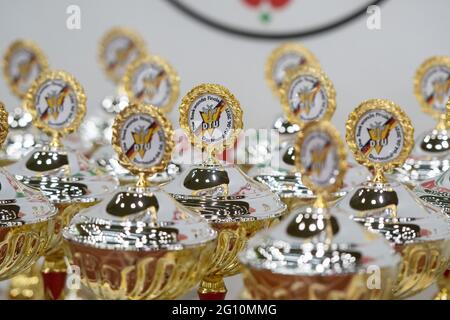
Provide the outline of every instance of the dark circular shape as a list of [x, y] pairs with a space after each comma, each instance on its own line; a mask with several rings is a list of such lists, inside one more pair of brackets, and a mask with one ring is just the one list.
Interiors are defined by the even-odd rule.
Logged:
[[368, 6], [379, 5], [387, 0], [375, 0], [369, 4], [362, 7], [354, 11], [343, 17], [322, 26], [303, 31], [296, 32], [276, 33], [272, 33], [268, 34], [266, 33], [243, 30], [221, 23], [215, 21], [199, 13], [183, 4], [178, 0], [168, 0], [166, 1], [179, 10], [194, 19], [213, 28], [227, 33], [249, 38], [270, 40], [289, 39], [305, 37], [314, 35], [328, 31], [344, 25], [350, 22], [359, 16], [365, 13]]

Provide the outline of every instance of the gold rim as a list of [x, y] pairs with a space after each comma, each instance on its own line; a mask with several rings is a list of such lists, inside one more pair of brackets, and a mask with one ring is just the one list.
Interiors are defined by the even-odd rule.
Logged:
[[[337, 129], [328, 121], [320, 121], [318, 122], [314, 122], [308, 123], [298, 135], [295, 144], [295, 162], [301, 173], [303, 183], [316, 194], [334, 193], [340, 189], [343, 183], [347, 168], [347, 156], [344, 144]], [[338, 174], [336, 175], [336, 179], [334, 183], [330, 183], [328, 186], [324, 187], [316, 185], [310, 177], [301, 163], [302, 152], [301, 148], [306, 137], [315, 132], [323, 132], [328, 135], [333, 146], [335, 146], [337, 150], [338, 160]]]
[[[372, 99], [363, 102], [353, 111], [350, 114], [346, 123], [346, 140], [348, 145], [354, 156], [356, 161], [364, 166], [376, 168], [380, 170], [387, 171], [397, 166], [401, 166], [408, 157], [412, 149], [414, 142], [414, 130], [410, 119], [404, 111], [398, 105], [391, 101], [384, 99]], [[403, 131], [403, 148], [397, 157], [384, 163], [374, 162], [370, 161], [358, 148], [355, 137], [356, 133], [356, 126], [363, 115], [372, 110], [383, 110], [393, 115], [397, 120]]]
[[316, 119], [313, 121], [326, 120], [330, 120], [335, 112], [336, 106], [336, 93], [333, 84], [326, 74], [322, 70], [311, 67], [300, 67], [287, 74], [287, 75], [283, 82], [282, 86], [280, 90], [281, 96], [281, 103], [285, 114], [290, 122], [299, 125], [300, 127], [304, 125], [307, 121], [303, 120], [299, 117], [295, 116], [290, 107], [289, 97], [288, 97], [290, 89], [292, 85], [298, 78], [306, 76], [311, 76], [317, 79], [325, 90], [327, 97], [327, 106], [324, 114], [321, 119]]
[[[169, 162], [171, 158], [172, 151], [174, 147], [174, 142], [173, 138], [174, 132], [171, 123], [157, 107], [151, 105], [137, 104], [131, 104], [117, 114], [112, 127], [112, 141], [111, 141], [113, 148], [118, 155], [120, 164], [134, 174], [141, 174], [148, 176], [164, 170]], [[138, 167], [130, 160], [122, 150], [120, 134], [125, 123], [131, 116], [142, 113], [148, 115], [159, 123], [163, 131], [165, 140], [164, 153], [159, 164], [147, 167]]]
[[316, 57], [310, 50], [298, 43], [285, 43], [274, 49], [269, 56], [266, 63], [265, 68], [265, 77], [268, 84], [271, 89], [276, 96], [280, 96], [280, 88], [273, 77], [274, 69], [276, 65], [280, 58], [287, 54], [292, 53], [297, 54], [305, 59], [305, 65], [314, 67], [320, 69], [321, 67], [319, 61]]
[[3, 63], [3, 72], [9, 87], [12, 93], [19, 98], [22, 99], [26, 96], [26, 91], [24, 92], [19, 89], [18, 85], [15, 84], [9, 72], [10, 63], [13, 56], [15, 52], [22, 49], [33, 53], [36, 57], [37, 61], [40, 66], [42, 73], [48, 69], [48, 62], [46, 57], [43, 52], [36, 43], [29, 40], [17, 40], [12, 43], [8, 48], [4, 56]]
[[414, 79], [414, 93], [421, 107], [422, 111], [428, 114], [437, 119], [439, 118], [442, 112], [434, 109], [428, 104], [425, 97], [423, 96], [421, 88], [421, 84], [426, 73], [432, 68], [439, 66], [444, 66], [450, 69], [450, 57], [446, 56], [434, 56], [424, 61], [420, 66], [416, 72]]
[[[243, 121], [242, 119], [243, 113], [239, 102], [233, 94], [225, 87], [217, 84], [201, 84], [190, 90], [183, 98], [179, 109], [180, 115], [180, 126], [185, 132], [191, 144], [199, 148], [203, 148], [212, 153], [218, 153], [228, 148], [233, 146], [243, 127]], [[213, 144], [206, 143], [200, 138], [195, 135], [190, 126], [189, 119], [189, 111], [193, 103], [200, 97], [208, 94], [217, 95], [223, 99], [226, 103], [227, 107], [231, 108], [233, 116], [233, 128], [231, 128], [231, 134], [224, 140], [219, 141]]]
[[0, 104], [0, 146], [2, 146], [7, 137], [9, 129], [8, 120], [8, 113], [3, 103], [1, 101]]
[[147, 53], [146, 45], [144, 39], [135, 31], [129, 28], [123, 27], [114, 27], [105, 33], [101, 39], [99, 45], [99, 61], [105, 73], [111, 80], [117, 84], [121, 81], [121, 76], [117, 75], [113, 70], [109, 70], [106, 60], [106, 51], [109, 44], [116, 38], [121, 37], [125, 37], [129, 39], [133, 42], [139, 53], [139, 56], [146, 55]]
[[[60, 137], [65, 136], [77, 130], [83, 120], [86, 113], [86, 97], [83, 88], [76, 78], [67, 72], [63, 71], [48, 70], [42, 73], [32, 85], [28, 91], [24, 103], [26, 110], [32, 114], [33, 118], [33, 124], [38, 128], [54, 137]], [[77, 103], [77, 112], [74, 118], [66, 127], [57, 129], [53, 128], [39, 118], [35, 106], [35, 100], [37, 92], [40, 90], [41, 86], [47, 82], [53, 80], [60, 80], [68, 84], [68, 85], [75, 94]]]
[[171, 91], [168, 99], [165, 104], [160, 106], [153, 104], [154, 106], [159, 108], [163, 112], [168, 113], [171, 111], [179, 96], [179, 86], [180, 80], [178, 75], [174, 68], [164, 59], [158, 56], [145, 55], [131, 63], [131, 64], [127, 69], [123, 78], [123, 86], [125, 90], [127, 95], [131, 101], [135, 101], [137, 103], [144, 103], [143, 99], [136, 98], [136, 92], [133, 91], [133, 79], [137, 70], [143, 65], [148, 64], [156, 65], [162, 68], [168, 76], [169, 84], [170, 82]]

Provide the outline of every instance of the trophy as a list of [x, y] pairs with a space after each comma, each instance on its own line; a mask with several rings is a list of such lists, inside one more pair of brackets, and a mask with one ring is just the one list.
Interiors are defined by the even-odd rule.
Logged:
[[61, 228], [66, 225], [72, 216], [82, 208], [92, 205], [99, 201], [104, 194], [115, 189], [118, 183], [116, 178], [112, 175], [106, 174], [99, 168], [90, 166], [88, 160], [80, 153], [63, 146], [61, 139], [68, 134], [77, 130], [86, 112], [86, 99], [83, 88], [73, 76], [66, 72], [49, 70], [42, 73], [30, 88], [26, 96], [25, 102], [26, 110], [33, 116], [33, 124], [39, 129], [51, 136], [50, 143], [35, 147], [19, 161], [7, 167], [7, 170], [14, 174], [17, 180], [44, 193], [47, 197], [58, 208], [57, 222], [52, 249], [46, 252], [42, 273], [45, 291], [48, 298], [56, 299], [61, 297], [65, 285], [66, 267], [62, 245]]
[[[446, 214], [450, 220], [450, 170], [449, 170], [435, 177], [419, 183], [414, 189], [414, 191], [419, 198], [433, 208], [440, 210]], [[437, 300], [448, 300], [450, 292], [450, 271], [448, 268], [440, 277], [437, 282], [440, 288], [440, 291], [436, 297]], [[448, 113], [450, 112], [450, 97], [446, 107], [447, 121], [449, 121]]]
[[[53, 235], [56, 227], [56, 209], [40, 192], [30, 188], [18, 181], [7, 171], [0, 167], [0, 246], [1, 250], [0, 261], [0, 281], [11, 278], [28, 269], [51, 247]], [[0, 103], [0, 145], [4, 142], [8, 133], [8, 115], [2, 103]]]
[[180, 123], [192, 145], [205, 151], [203, 163], [190, 165], [173, 180], [161, 187], [168, 192], [178, 201], [185, 206], [192, 209], [205, 218], [218, 233], [217, 245], [214, 252], [210, 258], [211, 264], [198, 289], [199, 297], [206, 300], [224, 299], [227, 291], [223, 278], [240, 273], [241, 267], [237, 255], [245, 247], [247, 240], [260, 230], [268, 227], [278, 219], [285, 211], [285, 206], [280, 200], [278, 196], [270, 192], [268, 188], [245, 175], [238, 166], [231, 164], [222, 164], [215, 156], [225, 149], [233, 146], [242, 128], [242, 112], [239, 102], [231, 92], [223, 86], [214, 84], [202, 84], [193, 88], [182, 100], [180, 108]]
[[446, 110], [445, 106], [447, 101], [450, 96], [450, 57], [444, 56], [436, 56], [428, 59], [421, 65], [417, 71], [414, 81], [414, 91], [417, 99], [424, 112], [430, 115], [438, 121], [436, 127], [421, 134], [415, 142], [415, 146], [410, 156], [405, 162], [403, 166], [396, 169], [395, 174], [399, 180], [409, 184], [414, 185], [420, 182], [437, 176], [450, 168], [450, 147], [449, 142], [450, 136], [448, 131], [449, 127], [446, 118]]
[[[323, 300], [350, 299], [386, 299], [392, 295], [392, 287], [395, 282], [400, 258], [382, 236], [373, 234], [348, 218], [345, 212], [330, 205], [331, 196], [340, 189], [346, 170], [346, 154], [344, 145], [336, 129], [327, 121], [307, 123], [301, 130], [295, 143], [295, 163], [299, 168], [304, 184], [317, 195], [312, 205], [301, 205], [291, 210], [289, 215], [278, 225], [252, 239], [247, 248], [240, 256], [244, 269], [244, 283], [250, 297], [254, 299], [319, 299]], [[375, 268], [379, 272], [377, 281], [374, 277]]]
[[[285, 78], [280, 90], [282, 104], [289, 123], [295, 123], [300, 130], [307, 123], [319, 120], [330, 120], [336, 108], [335, 91], [333, 84], [323, 71], [310, 67], [301, 67], [296, 69], [292, 69]], [[279, 150], [273, 153], [271, 159], [262, 164], [255, 166], [247, 173], [256, 180], [268, 186], [273, 192], [277, 193], [290, 209], [301, 203], [311, 202], [316, 196], [302, 182], [301, 175], [295, 164], [295, 148], [293, 139], [286, 139], [280, 146]], [[356, 168], [351, 177], [344, 181], [347, 187], [363, 181], [366, 176], [366, 172]], [[343, 195], [341, 190], [334, 196], [337, 198]]]
[[[309, 66], [317, 69], [321, 68], [319, 61], [311, 51], [305, 47], [297, 43], [285, 43], [276, 48], [268, 57], [265, 67], [265, 76], [268, 84], [275, 96], [281, 98], [282, 95], [281, 90], [284, 80], [289, 72], [298, 68]], [[279, 134], [282, 141], [286, 139], [291, 140], [295, 138], [295, 134], [300, 130], [299, 126], [297, 122], [292, 122], [285, 116], [280, 116], [273, 122], [273, 129], [276, 129]]]
[[413, 144], [413, 128], [410, 120], [398, 105], [388, 100], [380, 99], [373, 99], [362, 102], [349, 116], [346, 126], [346, 140], [356, 159], [359, 163], [368, 167], [372, 173], [372, 179], [357, 186], [346, 194], [335, 206], [348, 213], [351, 219], [359, 223], [372, 232], [383, 235], [402, 256], [402, 261], [398, 278], [393, 291], [394, 297], [399, 299], [414, 295], [431, 285], [436, 279], [448, 267], [450, 230], [446, 217], [438, 210], [432, 210], [423, 203], [407, 186], [395, 181], [391, 181], [386, 178], [384, 173], [401, 166], [410, 154]]
[[[166, 61], [162, 58], [157, 56], [143, 55], [141, 57], [134, 60], [126, 70], [122, 80], [122, 87], [127, 96], [133, 103], [144, 104], [150, 104], [158, 108], [165, 113], [169, 113], [179, 97], [179, 78], [173, 67]], [[92, 155], [91, 160], [95, 164], [115, 173], [122, 184], [131, 183], [135, 182], [136, 176], [121, 166], [117, 157], [109, 143], [101, 147]], [[149, 178], [152, 183], [160, 183], [167, 182], [180, 172], [180, 167], [171, 161], [164, 170], [157, 173], [153, 176]]]
[[206, 273], [215, 247], [217, 234], [204, 219], [194, 212], [182, 206], [161, 189], [149, 185], [149, 177], [164, 170], [170, 159], [174, 143], [172, 126], [160, 110], [156, 107], [144, 104], [131, 104], [118, 114], [113, 125], [112, 144], [119, 157], [120, 164], [139, 177], [136, 184], [122, 187], [104, 197], [103, 201], [82, 211], [74, 217], [63, 233], [73, 263], [80, 268], [82, 281], [97, 297], [105, 299], [174, 299], [184, 294], [199, 282]]
[[[22, 101], [31, 85], [41, 72], [48, 69], [48, 64], [47, 59], [41, 49], [33, 42], [29, 40], [16, 40], [8, 47], [4, 57], [3, 70], [6, 81], [9, 86], [12, 93]], [[8, 115], [8, 121], [10, 132], [3, 148], [0, 152], [0, 161], [2, 165], [7, 165], [18, 160], [37, 144], [46, 139], [45, 135], [42, 135], [31, 126], [32, 117], [22, 106], [14, 107], [13, 112]]]

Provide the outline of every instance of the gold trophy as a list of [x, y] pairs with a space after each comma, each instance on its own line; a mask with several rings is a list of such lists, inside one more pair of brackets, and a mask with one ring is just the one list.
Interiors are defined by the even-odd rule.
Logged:
[[446, 118], [446, 110], [445, 106], [447, 101], [450, 96], [450, 57], [446, 56], [436, 56], [428, 59], [420, 66], [416, 73], [414, 81], [414, 92], [419, 103], [423, 111], [437, 120], [436, 127], [422, 134], [416, 139], [414, 148], [411, 154], [402, 167], [396, 169], [395, 174], [397, 179], [413, 186], [420, 182], [437, 176], [444, 172], [450, 168], [450, 140], [449, 127]]
[[101, 115], [91, 116], [84, 121], [81, 125], [80, 130], [84, 132], [84, 138], [93, 144], [93, 148], [87, 156], [90, 158], [99, 158], [100, 165], [108, 165], [107, 163], [103, 164], [100, 161], [107, 161], [102, 156], [115, 155], [110, 151], [105, 154], [105, 151], [99, 150], [105, 145], [109, 146], [111, 139], [111, 128], [115, 115], [126, 107], [129, 103], [129, 98], [121, 85], [121, 81], [126, 71], [130, 64], [140, 57], [147, 54], [146, 44], [142, 37], [136, 32], [131, 29], [122, 27], [113, 27], [104, 34], [99, 42], [98, 57], [99, 62], [105, 74], [116, 86], [116, 93], [112, 96], [107, 96], [102, 100], [101, 105], [103, 111]]
[[[29, 40], [16, 40], [8, 47], [3, 59], [3, 72], [7, 83], [12, 93], [22, 102], [29, 88], [35, 79], [44, 71], [48, 69], [48, 61], [42, 50], [33, 42]], [[18, 160], [37, 144], [39, 144], [46, 140], [46, 136], [41, 134], [31, 126], [32, 116], [22, 106], [14, 107], [13, 112], [8, 115], [8, 122], [10, 132], [0, 153], [0, 161], [3, 166], [14, 162]]]
[[[336, 129], [327, 120], [306, 124], [300, 132], [295, 144], [296, 155], [295, 162], [301, 173], [304, 184], [317, 195], [313, 205], [297, 206], [281, 223], [251, 240], [246, 251], [241, 254], [241, 262], [245, 265], [244, 274], [244, 284], [251, 298], [256, 299], [331, 299], [386, 299], [392, 295], [392, 287], [395, 281], [400, 258], [382, 236], [371, 234], [362, 227], [349, 219], [345, 213], [329, 204], [334, 195], [342, 186], [347, 167], [346, 162], [347, 157], [344, 145]], [[375, 268], [378, 272], [376, 280], [374, 274]]]
[[[53, 235], [56, 227], [56, 208], [39, 192], [25, 185], [18, 181], [7, 171], [0, 167], [0, 246], [1, 250], [0, 259], [0, 281], [11, 278], [29, 269], [45, 252], [51, 248]], [[8, 133], [8, 115], [2, 103], [0, 101], [0, 145], [4, 142]]]
[[[287, 140], [293, 140], [296, 134], [300, 129], [299, 124], [290, 122], [285, 115], [276, 118], [271, 126], [271, 130], [262, 131], [256, 130], [251, 135], [249, 131], [243, 140], [238, 138], [235, 148], [227, 151], [226, 157], [237, 161], [241, 168], [247, 173], [254, 166], [262, 166], [270, 161], [273, 153], [277, 153], [281, 143]], [[318, 60], [310, 50], [298, 43], [284, 43], [273, 50], [266, 61], [265, 68], [265, 78], [268, 85], [277, 99], [280, 99], [280, 90], [284, 79], [287, 73], [300, 67], [312, 66], [320, 70], [320, 65]]]
[[193, 88], [183, 99], [180, 108], [180, 123], [192, 145], [206, 152], [203, 163], [191, 165], [173, 180], [162, 187], [182, 204], [194, 210], [204, 217], [218, 233], [218, 241], [214, 253], [210, 258], [211, 264], [206, 275], [203, 279], [198, 290], [200, 298], [205, 300], [224, 299], [227, 291], [223, 278], [240, 273], [241, 267], [237, 255], [245, 247], [247, 240], [260, 230], [268, 227], [278, 219], [285, 211], [285, 206], [275, 194], [271, 193], [267, 187], [253, 180], [244, 174], [239, 167], [233, 164], [222, 164], [217, 160], [216, 155], [225, 149], [233, 146], [242, 128], [242, 112], [239, 102], [230, 91], [221, 85], [211, 84], [203, 84]]
[[[147, 55], [141, 55], [141, 57], [136, 59], [128, 66], [122, 79], [121, 86], [132, 103], [145, 104], [149, 104], [159, 108], [163, 113], [169, 113], [179, 97], [179, 77], [175, 70], [167, 61], [160, 57]], [[136, 176], [120, 165], [117, 155], [108, 143], [99, 148], [91, 157], [92, 162], [116, 174], [120, 180], [121, 184], [132, 183], [136, 182]], [[170, 162], [165, 170], [156, 174], [149, 178], [151, 182], [157, 184], [169, 181], [180, 171], [180, 167], [172, 162]]]
[[120, 164], [139, 177], [135, 185], [124, 186], [106, 196], [102, 202], [77, 214], [63, 233], [74, 264], [80, 268], [82, 282], [98, 297], [104, 299], [174, 299], [184, 294], [199, 282], [206, 273], [216, 244], [217, 233], [196, 213], [183, 207], [169, 195], [160, 189], [149, 185], [149, 177], [164, 170], [169, 162], [174, 144], [172, 127], [158, 107], [142, 104], [131, 104], [118, 114], [113, 125], [113, 133], [112, 144], [119, 157]]
[[398, 105], [388, 100], [378, 99], [372, 99], [361, 103], [350, 115], [346, 124], [346, 136], [347, 142], [355, 157], [359, 163], [368, 167], [372, 173], [372, 178], [368, 181], [357, 186], [338, 202], [336, 206], [346, 212], [354, 221], [358, 222], [369, 230], [383, 235], [402, 256], [402, 262], [396, 285], [393, 292], [395, 298], [399, 299], [414, 295], [431, 285], [448, 266], [450, 231], [446, 216], [438, 210], [432, 210], [410, 190], [407, 186], [395, 181], [389, 181], [384, 174], [402, 165], [409, 155], [413, 145], [413, 128], [410, 120]]
[[[445, 213], [450, 220], [450, 170], [448, 170], [443, 173], [433, 178], [420, 182], [414, 189], [414, 191], [419, 198], [424, 201], [432, 207]], [[450, 292], [450, 267], [441, 275], [437, 282], [440, 289], [440, 291], [436, 297], [437, 300], [448, 300]], [[450, 97], [446, 107], [447, 122], [450, 121], [450, 117], [448, 116], [450, 113]]]
[[115, 189], [118, 183], [115, 177], [104, 172], [98, 168], [90, 166], [88, 161], [82, 154], [62, 145], [61, 138], [77, 130], [86, 112], [86, 99], [83, 89], [76, 79], [67, 72], [49, 70], [42, 73], [28, 91], [25, 102], [26, 109], [33, 117], [33, 124], [38, 128], [51, 136], [51, 143], [35, 147], [19, 161], [7, 167], [10, 172], [14, 174], [17, 180], [44, 193], [47, 197], [58, 209], [57, 222], [52, 249], [46, 252], [42, 273], [46, 297], [53, 299], [61, 298], [65, 286], [66, 268], [62, 246], [61, 228], [65, 226], [73, 215], [82, 208], [90, 206], [99, 201], [104, 193]]
[[[300, 130], [307, 123], [320, 120], [330, 120], [336, 108], [336, 95], [334, 87], [331, 81], [323, 71], [310, 67], [301, 67], [296, 69], [291, 69], [285, 78], [280, 90], [281, 100], [286, 116], [290, 123], [295, 123]], [[301, 203], [312, 202], [316, 195], [303, 184], [299, 170], [295, 165], [295, 148], [293, 139], [286, 139], [281, 144], [279, 150], [271, 155], [271, 159], [263, 164], [255, 166], [247, 173], [256, 180], [268, 186], [273, 192], [277, 193], [290, 209]], [[347, 178], [345, 182], [346, 187], [354, 185], [364, 180], [367, 174], [365, 170], [354, 167], [352, 177]], [[337, 198], [343, 195], [342, 190], [338, 191], [335, 196]]]
[[[288, 73], [301, 67], [312, 67], [320, 70], [321, 68], [319, 61], [316, 57], [310, 50], [298, 43], [284, 43], [273, 50], [267, 60], [265, 67], [265, 77], [268, 85], [277, 98], [281, 98], [282, 94], [281, 90], [284, 81]], [[287, 139], [291, 140], [295, 139], [295, 135], [300, 129], [298, 123], [290, 121], [286, 115], [281, 116], [276, 119], [273, 124], [273, 128], [279, 133], [281, 142]]]

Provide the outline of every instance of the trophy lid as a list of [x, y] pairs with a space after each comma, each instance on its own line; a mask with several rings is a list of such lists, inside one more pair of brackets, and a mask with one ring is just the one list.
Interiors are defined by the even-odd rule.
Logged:
[[179, 95], [179, 78], [175, 70], [163, 57], [146, 55], [137, 59], [128, 67], [123, 79], [123, 86], [130, 100], [138, 103], [149, 104], [158, 107], [164, 112], [170, 112]]
[[208, 225], [206, 221], [197, 214], [183, 207], [165, 192], [158, 188], [148, 186], [147, 176], [163, 171], [169, 160], [174, 146], [172, 126], [158, 108], [150, 105], [134, 104], [126, 108], [117, 115], [113, 127], [113, 135], [112, 144], [119, 156], [121, 164], [139, 177], [138, 183], [134, 186], [123, 187], [111, 193], [99, 204], [81, 211], [71, 222], [69, 226], [64, 232], [64, 237], [68, 240], [99, 248], [115, 250], [138, 251], [169, 250], [178, 250], [215, 240], [216, 234]]
[[[48, 220], [54, 217], [57, 213], [56, 209], [40, 192], [30, 188], [19, 182], [7, 171], [0, 167], [0, 228], [5, 228], [18, 226], [35, 223]], [[3, 144], [8, 132], [8, 115], [2, 103], [0, 101], [0, 145]]]
[[12, 93], [21, 99], [23, 99], [34, 80], [38, 77], [40, 73], [48, 68], [48, 62], [42, 50], [33, 42], [29, 40], [16, 40], [8, 47], [4, 57], [3, 72]]
[[405, 183], [416, 184], [421, 181], [428, 180], [441, 174], [450, 169], [450, 138], [449, 134], [450, 127], [449, 123], [450, 119], [450, 98], [449, 96], [445, 111], [440, 114], [439, 121], [437, 127], [429, 131], [423, 133], [416, 139], [414, 148], [410, 156], [405, 162], [403, 166], [396, 169], [394, 175], [397, 179]]
[[307, 124], [299, 135], [296, 144], [296, 164], [301, 172], [305, 185], [318, 196], [313, 206], [305, 206], [294, 209], [289, 216], [276, 226], [265, 232], [258, 235], [249, 243], [248, 248], [241, 256], [241, 262], [252, 268], [269, 270], [274, 273], [299, 276], [352, 274], [366, 271], [370, 265], [376, 265], [381, 268], [388, 266], [394, 266], [400, 261], [388, 243], [380, 236], [370, 233], [356, 223], [349, 219], [343, 211], [334, 207], [329, 207], [327, 203], [329, 195], [337, 191], [342, 184], [346, 169], [346, 154], [344, 145], [336, 129], [328, 121]]
[[223, 165], [214, 156], [227, 148], [233, 146], [242, 128], [242, 112], [239, 102], [229, 90], [222, 86], [214, 84], [203, 84], [194, 88], [183, 98], [180, 108], [180, 123], [192, 145], [205, 150], [207, 159], [203, 163], [191, 165], [173, 180], [162, 187], [184, 205], [199, 212], [210, 221], [221, 222], [247, 221], [264, 219], [281, 215], [285, 209], [278, 196], [270, 192], [268, 188], [254, 181], [243, 173], [237, 166], [231, 164]]
[[415, 185], [414, 191], [417, 197], [432, 207], [445, 213], [450, 219], [450, 170], [449, 170], [435, 177], [422, 182], [416, 186]]
[[41, 189], [54, 203], [87, 202], [97, 201], [102, 194], [114, 189], [117, 184], [116, 178], [107, 174], [99, 168], [90, 166], [88, 160], [81, 154], [62, 145], [61, 138], [70, 133], [76, 131], [82, 120], [86, 111], [86, 99], [82, 87], [73, 76], [63, 71], [53, 71], [49, 70], [42, 73], [32, 86], [27, 94], [25, 102], [26, 108], [32, 115], [35, 126], [53, 137], [50, 144], [35, 147], [19, 161], [6, 168], [15, 175], [18, 180], [30, 186]]
[[287, 72], [299, 66], [314, 66], [320, 69], [320, 65], [318, 60], [310, 50], [298, 43], [285, 43], [274, 49], [268, 58], [265, 67], [265, 76], [268, 84], [276, 96], [280, 95], [279, 91]]
[[131, 29], [123, 27], [114, 27], [104, 34], [100, 41], [99, 48], [99, 60], [107, 76], [116, 83], [119, 83], [123, 77], [129, 65], [138, 58], [147, 53], [145, 42], [139, 34]]
[[364, 225], [367, 229], [380, 233], [391, 242], [398, 245], [419, 242], [447, 239], [450, 235], [450, 230], [444, 215], [436, 211], [427, 210], [423, 202], [416, 197], [411, 190], [401, 183], [388, 181], [383, 173], [403, 164], [412, 149], [413, 128], [410, 120], [400, 107], [391, 101], [379, 99], [374, 99], [363, 102], [351, 113], [346, 125], [347, 130], [346, 135], [347, 141], [357, 161], [366, 166], [374, 173], [372, 179], [357, 186], [338, 202], [336, 206], [349, 214], [352, 219]]

